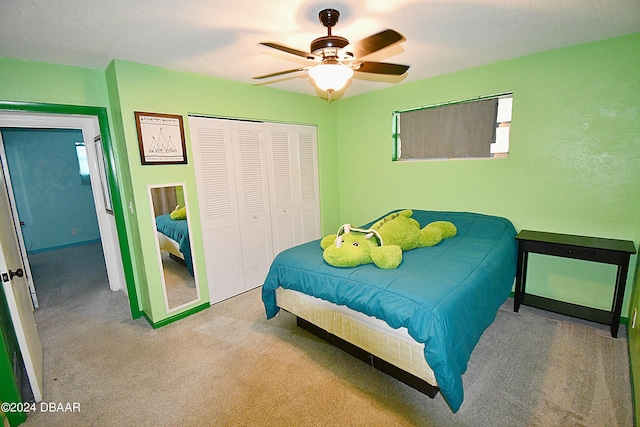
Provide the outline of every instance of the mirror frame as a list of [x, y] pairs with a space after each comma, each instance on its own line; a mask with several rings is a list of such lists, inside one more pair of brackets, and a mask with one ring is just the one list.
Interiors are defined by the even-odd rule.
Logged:
[[[155, 184], [147, 186], [147, 190], [155, 244], [157, 263], [159, 270], [163, 294], [165, 310], [167, 314], [173, 313], [186, 307], [190, 307], [200, 303], [202, 299], [198, 281], [196, 263], [193, 248], [193, 242], [191, 238], [193, 235], [189, 204], [186, 189], [186, 183], [182, 182], [177, 183]], [[182, 187], [184, 199], [184, 203], [187, 208], [186, 211], [188, 231], [190, 238], [189, 243], [191, 248], [194, 285], [195, 283], [196, 298], [192, 300], [173, 307], [169, 307], [169, 300], [167, 292], [160, 245], [158, 238], [156, 220], [156, 215], [154, 207], [152, 189], [161, 188], [166, 188], [168, 187]]]

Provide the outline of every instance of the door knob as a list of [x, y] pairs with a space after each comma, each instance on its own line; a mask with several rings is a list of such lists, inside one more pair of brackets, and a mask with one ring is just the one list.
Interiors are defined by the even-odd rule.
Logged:
[[10, 280], [13, 279], [14, 276], [23, 277], [24, 273], [24, 271], [20, 268], [18, 268], [15, 272], [10, 270], [8, 271], [9, 273]]

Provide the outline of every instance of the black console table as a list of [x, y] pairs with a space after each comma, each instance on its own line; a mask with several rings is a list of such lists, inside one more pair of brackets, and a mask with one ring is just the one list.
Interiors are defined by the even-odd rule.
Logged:
[[[625, 287], [628, 270], [630, 255], [636, 253], [633, 241], [600, 238], [523, 230], [515, 236], [518, 241], [518, 255], [514, 304], [514, 312], [518, 311], [521, 304], [527, 305], [595, 322], [611, 325], [611, 336], [617, 338]], [[606, 311], [554, 300], [526, 293], [526, 281], [528, 256], [529, 252], [597, 262], [618, 265], [614, 296], [611, 311]]]

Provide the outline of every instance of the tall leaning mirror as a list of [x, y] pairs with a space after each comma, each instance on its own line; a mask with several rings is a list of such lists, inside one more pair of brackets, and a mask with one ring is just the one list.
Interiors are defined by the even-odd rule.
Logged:
[[155, 226], [155, 238], [159, 265], [161, 269], [161, 276], [167, 313], [182, 307], [196, 302], [200, 300], [199, 290], [194, 276], [193, 251], [190, 237], [191, 231], [184, 183], [170, 185], [156, 186], [148, 186], [149, 199]]

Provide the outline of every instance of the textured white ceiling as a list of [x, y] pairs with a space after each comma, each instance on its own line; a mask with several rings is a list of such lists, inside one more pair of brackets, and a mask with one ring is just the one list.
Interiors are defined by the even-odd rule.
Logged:
[[[254, 84], [266, 82], [251, 80], [253, 76], [309, 65], [303, 59], [259, 45], [260, 41], [270, 41], [307, 51], [312, 40], [327, 33], [318, 19], [318, 11], [327, 8], [337, 9], [342, 16], [332, 32], [354, 42], [386, 28], [392, 28], [404, 35], [408, 41], [370, 55], [365, 59], [410, 65], [410, 71], [401, 78], [358, 73], [341, 96], [349, 96], [510, 58], [640, 31], [640, 0], [346, 0], [342, 1], [292, 0], [55, 0], [0, 0], [0, 56], [103, 69], [115, 58]], [[314, 95], [318, 93], [304, 71], [269, 80], [265, 83], [275, 88]]]

